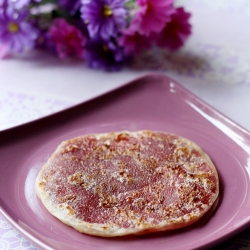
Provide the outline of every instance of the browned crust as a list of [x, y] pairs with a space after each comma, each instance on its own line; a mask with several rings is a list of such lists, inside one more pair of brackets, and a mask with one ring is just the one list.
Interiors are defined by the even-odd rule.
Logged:
[[[205, 207], [203, 211], [193, 213], [183, 217], [173, 219], [169, 219], [157, 224], [150, 225], [150, 223], [145, 223], [143, 222], [134, 228], [123, 228], [116, 224], [108, 224], [89, 223], [78, 219], [75, 215], [75, 210], [68, 203], [63, 201], [59, 204], [56, 204], [51, 197], [49, 190], [46, 190], [47, 177], [43, 174], [57, 156], [57, 154], [65, 150], [65, 145], [69, 144], [68, 149], [75, 151], [74, 144], [70, 146], [69, 142], [84, 138], [82, 137], [78, 137], [61, 143], [45, 165], [41, 169], [36, 179], [36, 184], [35, 186], [37, 195], [50, 213], [66, 224], [74, 228], [79, 232], [97, 236], [108, 237], [121, 236], [131, 234], [144, 234], [148, 233], [168, 230], [172, 230], [185, 227], [197, 221], [209, 210], [215, 201], [219, 193], [219, 179], [217, 171], [209, 156], [195, 143], [187, 139], [179, 137], [178, 138], [188, 144], [190, 148], [194, 149], [199, 152], [203, 160], [208, 164], [215, 179], [215, 191], [212, 195], [209, 204]], [[123, 132], [108, 133], [92, 135], [98, 139], [103, 138], [108, 138], [116, 136], [117, 138], [125, 134], [136, 136], [143, 134], [149, 136], [153, 135], [150, 133], [157, 133], [159, 132], [145, 131], [130, 132], [128, 131]], [[75, 183], [79, 184], [82, 180], [80, 175], [77, 172], [75, 175], [70, 177], [69, 182]], [[70, 195], [66, 199], [73, 199]], [[130, 176], [125, 176], [129, 180]]]

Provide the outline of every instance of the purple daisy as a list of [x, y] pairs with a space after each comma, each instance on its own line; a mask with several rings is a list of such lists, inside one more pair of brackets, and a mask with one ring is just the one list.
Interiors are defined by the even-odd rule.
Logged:
[[90, 37], [94, 37], [98, 34], [102, 39], [107, 40], [111, 37], [115, 37], [118, 33], [118, 30], [125, 27], [127, 23], [126, 20], [127, 15], [127, 11], [124, 7], [126, 0], [82, 0], [81, 16], [83, 20], [87, 25]]
[[113, 71], [119, 70], [124, 63], [126, 59], [124, 55], [123, 50], [112, 42], [107, 42], [100, 38], [97, 38], [97, 37], [92, 39], [87, 43], [85, 53], [85, 60], [88, 66], [92, 68], [99, 69], [103, 69]]
[[0, 43], [7, 47], [9, 51], [13, 51], [21, 53], [24, 49], [29, 48], [33, 48], [38, 34], [35, 28], [30, 24], [26, 22], [28, 13], [26, 9], [24, 8], [18, 12], [9, 5], [6, 9], [0, 9]]

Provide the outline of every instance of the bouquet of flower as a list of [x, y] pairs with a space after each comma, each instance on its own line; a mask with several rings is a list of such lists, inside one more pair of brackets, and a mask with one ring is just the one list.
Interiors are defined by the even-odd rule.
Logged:
[[155, 46], [172, 50], [177, 50], [182, 46], [191, 33], [191, 26], [189, 23], [190, 14], [185, 11], [183, 7], [174, 7], [173, 0], [0, 0], [0, 53], [3, 57], [11, 53], [22, 53], [28, 49], [37, 48], [44, 48], [62, 58], [74, 56], [84, 60], [89, 67], [110, 70], [116, 70], [120, 68], [129, 60], [145, 50], [148, 50]]

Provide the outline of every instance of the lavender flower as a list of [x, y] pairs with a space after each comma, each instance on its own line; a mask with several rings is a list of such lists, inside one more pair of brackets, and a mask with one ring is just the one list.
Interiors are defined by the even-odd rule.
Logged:
[[0, 9], [0, 43], [7, 47], [8, 47], [9, 51], [22, 52], [26, 48], [33, 48], [38, 33], [32, 25], [26, 21], [28, 13], [26, 9], [24, 8], [18, 12], [10, 5], [4, 9]]
[[124, 6], [126, 0], [82, 0], [81, 16], [84, 22], [87, 23], [87, 27], [90, 35], [93, 39], [98, 34], [102, 39], [107, 40], [111, 37], [115, 37], [118, 33], [119, 29], [120, 29], [126, 26], [126, 22], [127, 12]]
[[126, 59], [124, 55], [123, 50], [112, 42], [111, 41], [107, 42], [100, 38], [96, 37], [96, 38], [92, 39], [87, 43], [85, 53], [85, 60], [88, 66], [92, 68], [99, 69], [103, 69], [113, 71], [119, 70], [124, 63]]

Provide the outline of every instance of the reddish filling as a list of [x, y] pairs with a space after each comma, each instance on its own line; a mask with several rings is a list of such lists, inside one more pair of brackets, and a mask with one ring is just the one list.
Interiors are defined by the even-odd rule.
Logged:
[[130, 136], [126, 134], [115, 135], [107, 141], [104, 137], [98, 140], [93, 136], [87, 136], [68, 141], [63, 148], [55, 157], [43, 174], [48, 177], [46, 189], [50, 191], [51, 197], [58, 204], [65, 202], [74, 209], [76, 217], [89, 223], [118, 224], [123, 228], [135, 227], [139, 222], [156, 224], [163, 220], [182, 217], [189, 214], [193, 211], [203, 211], [204, 205], [210, 205], [212, 194], [217, 191], [216, 178], [210, 168], [204, 161], [196, 150], [192, 150], [177, 136], [156, 133], [152, 136], [145, 133], [141, 138]]

